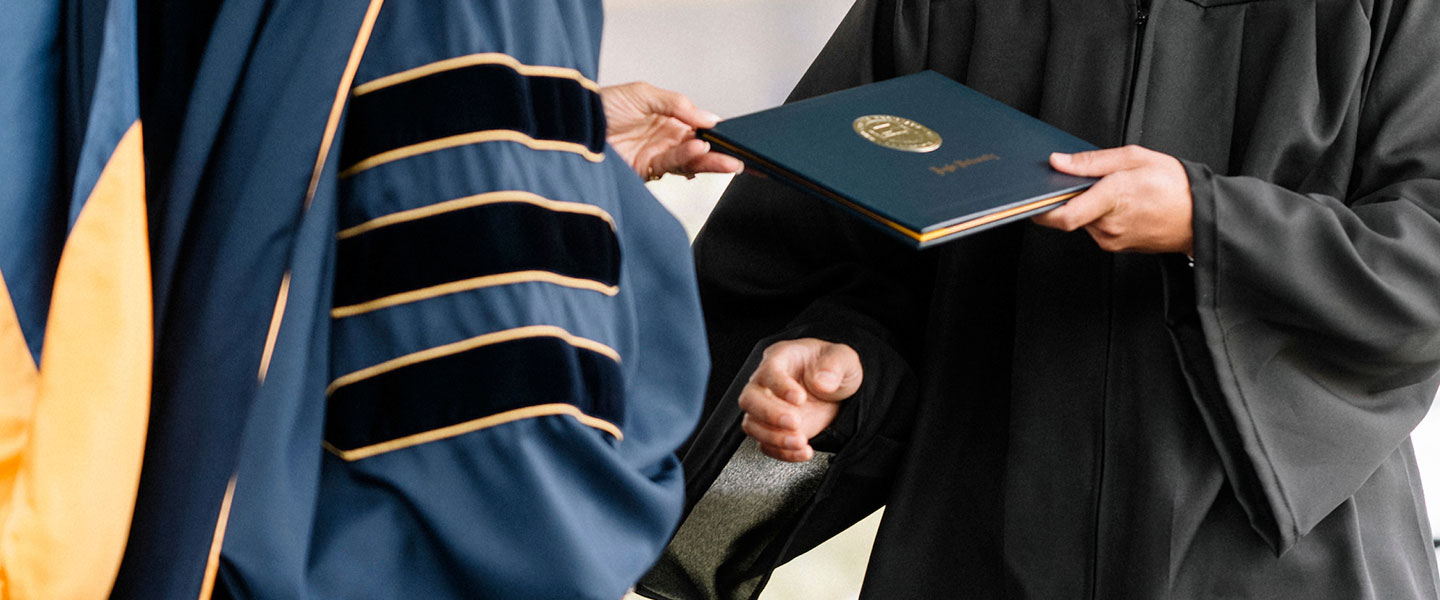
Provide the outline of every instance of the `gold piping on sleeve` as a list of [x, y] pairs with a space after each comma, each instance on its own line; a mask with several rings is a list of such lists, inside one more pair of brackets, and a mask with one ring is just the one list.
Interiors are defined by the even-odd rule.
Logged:
[[572, 288], [594, 291], [611, 297], [618, 294], [618, 286], [607, 285], [598, 281], [565, 276], [546, 271], [530, 270], [477, 277], [395, 294], [362, 303], [333, 308], [331, 312], [332, 319], [340, 319], [390, 307], [482, 288], [531, 282], [548, 283]]
[[604, 154], [590, 151], [588, 147], [580, 143], [549, 140], [538, 140], [522, 132], [510, 130], [486, 130], [450, 136], [387, 151], [364, 159], [341, 172], [339, 177], [343, 179], [374, 167], [406, 158], [456, 147], [494, 141], [506, 141], [519, 143], [535, 150], [571, 152], [582, 156], [588, 161], [598, 163], [604, 161]]
[[284, 274], [277, 297], [276, 303], [273, 310], [272, 317], [261, 359], [258, 375], [258, 381], [263, 384], [267, 376], [270, 363], [272, 358], [284, 312], [287, 303], [291, 277], [291, 273], [287, 270]]
[[616, 350], [599, 342], [576, 336], [559, 327], [548, 325], [534, 325], [494, 332], [409, 354], [339, 377], [328, 386], [326, 392], [328, 398], [338, 389], [404, 367], [490, 345], [521, 339], [539, 337], [555, 337], [575, 347], [599, 353], [619, 363], [622, 359]]
[[219, 561], [224, 539], [236, 484], [237, 476], [232, 474], [227, 486], [214, 532], [200, 591], [199, 600], [208, 600], [212, 597], [215, 581], [218, 574]]
[[355, 87], [352, 96], [360, 96], [381, 89], [445, 71], [483, 64], [496, 64], [509, 67], [522, 75], [573, 79], [585, 88], [598, 93], [601, 87], [595, 82], [583, 76], [578, 70], [562, 67], [527, 65], [512, 57], [501, 53], [478, 53], [434, 62], [373, 80]]
[[479, 206], [500, 203], [527, 203], [557, 212], [564, 212], [594, 216], [605, 221], [613, 231], [617, 228], [611, 215], [597, 206], [580, 203], [551, 200], [530, 192], [511, 190], [484, 193], [437, 203], [418, 208], [401, 211], [382, 216], [343, 230], [337, 234], [337, 239], [342, 240], [387, 226]]
[[321, 145], [306, 194], [304, 206], [308, 208], [317, 190], [321, 174], [337, 131], [342, 111], [370, 37], [379, 12], [383, 4], [383, 0], [372, 0], [367, 10], [345, 69], [342, 75], [322, 139]]
[[570, 415], [585, 425], [608, 433], [619, 441], [623, 441], [623, 435], [620, 429], [612, 423], [585, 414], [573, 405], [558, 403], [524, 407], [457, 424], [380, 443], [349, 450], [342, 450], [327, 441], [321, 442], [324, 449], [346, 461], [356, 461], [381, 454], [445, 439], [520, 420], [545, 416]]
[[[307, 212], [318, 189], [319, 181], [336, 133], [345, 102], [376, 22], [384, 0], [371, 0], [363, 19], [341, 78], [322, 138], [310, 181], [302, 205], [302, 213]], [[263, 385], [272, 358], [288, 294], [289, 272], [287, 271], [282, 281], [265, 346], [262, 351], [262, 356], [257, 378]]]

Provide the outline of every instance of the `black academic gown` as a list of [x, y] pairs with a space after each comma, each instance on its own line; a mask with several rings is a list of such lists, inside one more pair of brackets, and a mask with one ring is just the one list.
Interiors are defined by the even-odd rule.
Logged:
[[1410, 436], [1440, 385], [1440, 24], [1440, 2], [1430, 0], [1329, 1], [1155, 0], [1144, 7], [1118, 0], [861, 0], [793, 92], [794, 100], [930, 67], [1104, 148], [1135, 142], [1183, 161], [1194, 201], [1195, 257], [1106, 253], [1087, 236], [1018, 223], [915, 254], [826, 205], [766, 180], [741, 176], [722, 199], [695, 246], [714, 359], [708, 416], [685, 456], [693, 505], [742, 439], [734, 397], [765, 346], [778, 339], [813, 336], [851, 344], [861, 355], [866, 381], [824, 437], [838, 451], [820, 489], [795, 518], [772, 524], [780, 534], [757, 551], [737, 552], [716, 578], [732, 597], [748, 597], [772, 567], [829, 536], [881, 504], [887, 505], [865, 580], [863, 598], [1437, 598], [1436, 563]]

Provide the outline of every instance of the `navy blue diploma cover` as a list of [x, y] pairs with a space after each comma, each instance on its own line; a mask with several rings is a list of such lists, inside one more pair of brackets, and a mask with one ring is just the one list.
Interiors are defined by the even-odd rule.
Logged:
[[737, 156], [747, 163], [809, 193], [836, 202], [919, 249], [1053, 208], [1093, 184], [1097, 180], [1056, 173], [1047, 163], [1050, 152], [1070, 153], [1097, 149], [1093, 145], [934, 72], [926, 71], [820, 96], [720, 122], [715, 128], [698, 132], [715, 150]]

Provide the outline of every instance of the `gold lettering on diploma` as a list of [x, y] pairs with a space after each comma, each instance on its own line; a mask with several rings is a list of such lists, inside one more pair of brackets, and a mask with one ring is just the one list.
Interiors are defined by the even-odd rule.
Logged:
[[976, 157], [961, 159], [947, 164], [927, 167], [939, 176], [944, 176], [957, 170], [967, 168], [976, 164], [998, 160], [1001, 158], [994, 154], [987, 154]]
[[891, 115], [866, 115], [853, 120], [852, 126], [856, 133], [868, 141], [890, 149], [921, 153], [933, 151], [941, 146], [942, 140], [937, 132], [913, 120]]

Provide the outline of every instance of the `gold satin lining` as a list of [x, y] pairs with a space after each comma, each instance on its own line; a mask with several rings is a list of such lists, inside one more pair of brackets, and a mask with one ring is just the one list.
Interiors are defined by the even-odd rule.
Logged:
[[21, 329], [4, 277], [0, 273], [0, 391], [3, 391], [4, 401], [0, 403], [0, 524], [6, 521], [16, 477], [22, 467], [24, 453], [32, 423], [40, 376], [37, 366]]
[[[56, 271], [38, 378], [31, 378], [33, 398], [13, 398], [15, 404], [30, 403], [20, 454], [13, 457], [9, 494], [0, 499], [3, 537], [0, 547], [0, 589], [9, 598], [104, 598], [109, 594], [123, 557], [139, 482], [148, 423], [154, 337], [149, 248], [146, 213], [142, 124], [136, 119], [116, 143], [66, 239]], [[13, 390], [0, 389], [0, 397]], [[23, 386], [14, 393], [27, 394]]]

